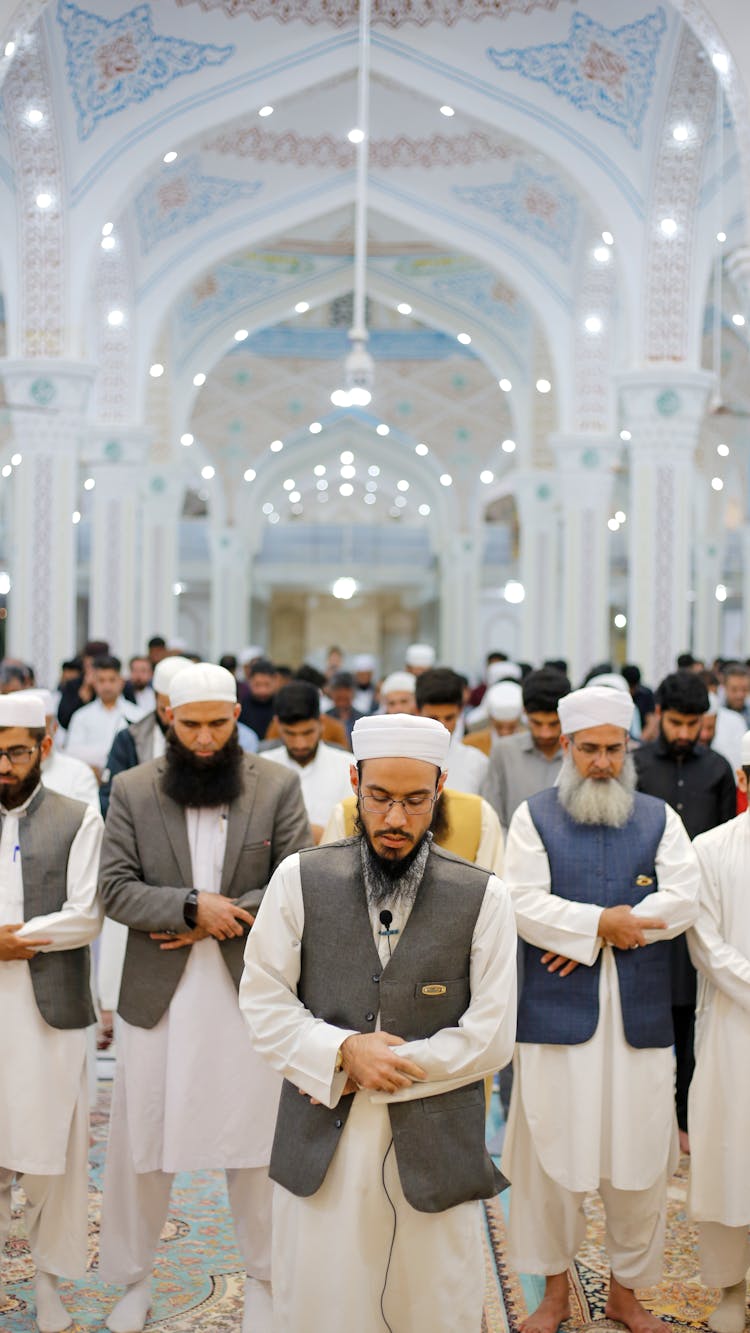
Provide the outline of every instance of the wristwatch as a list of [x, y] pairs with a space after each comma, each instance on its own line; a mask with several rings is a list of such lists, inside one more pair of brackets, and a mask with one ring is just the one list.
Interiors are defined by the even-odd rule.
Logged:
[[183, 916], [186, 924], [192, 930], [196, 928], [197, 924], [198, 896], [198, 890], [193, 889], [188, 892], [185, 898], [183, 906]]

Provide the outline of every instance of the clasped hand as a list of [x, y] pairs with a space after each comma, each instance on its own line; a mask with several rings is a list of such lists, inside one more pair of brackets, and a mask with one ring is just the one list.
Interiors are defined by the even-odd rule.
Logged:
[[23, 928], [24, 922], [4, 925], [0, 927], [0, 961], [22, 961], [34, 958], [40, 947], [51, 944], [52, 940], [48, 938], [32, 938], [18, 939], [18, 932]]
[[177, 933], [163, 931], [150, 933], [150, 938], [159, 941], [161, 950], [172, 950], [184, 947], [210, 936], [219, 940], [242, 936], [244, 932], [244, 925], [251, 927], [255, 918], [251, 913], [238, 905], [236, 901], [220, 894], [199, 892], [196, 913], [196, 928]]
[[[602, 911], [598, 925], [598, 933], [604, 942], [617, 948], [625, 950], [647, 945], [646, 930], [666, 930], [666, 922], [656, 918], [646, 918], [635, 915], [630, 905], [622, 904]], [[557, 954], [553, 950], [542, 954], [540, 961], [550, 973], [557, 973], [564, 978], [579, 966], [578, 962]]]
[[[397, 1055], [395, 1048], [405, 1044], [403, 1038], [383, 1031], [377, 1031], [372, 1033], [352, 1034], [343, 1041], [341, 1048], [342, 1064], [348, 1078], [341, 1095], [348, 1095], [362, 1089], [391, 1093], [427, 1078], [426, 1072], [410, 1058]], [[310, 1097], [311, 1105], [320, 1105], [319, 1100]], [[301, 1095], [307, 1096], [303, 1089], [299, 1089]]]

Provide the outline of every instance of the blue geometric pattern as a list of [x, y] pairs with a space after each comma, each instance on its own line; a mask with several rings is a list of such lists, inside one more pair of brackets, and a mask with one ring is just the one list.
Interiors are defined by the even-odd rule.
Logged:
[[497, 277], [487, 270], [478, 268], [466, 273], [438, 278], [430, 286], [437, 298], [457, 299], [469, 309], [487, 315], [492, 322], [518, 334], [528, 329], [530, 322], [528, 309], [519, 301], [510, 305], [507, 300], [498, 299], [492, 292]]
[[78, 116], [77, 127], [79, 138], [84, 140], [92, 134], [97, 123], [134, 103], [142, 102], [180, 76], [193, 73], [207, 66], [223, 64], [235, 51], [235, 46], [217, 47], [154, 34], [150, 5], [143, 3], [112, 22], [79, 8], [70, 0], [58, 0], [57, 17], [63, 32], [67, 52], [66, 63], [71, 92]]
[[201, 174], [200, 155], [196, 154], [184, 159], [179, 166], [160, 173], [143, 188], [134, 201], [139, 229], [142, 253], [146, 254], [159, 243], [200, 221], [219, 209], [254, 197], [262, 187], [262, 182], [241, 182]]
[[622, 130], [633, 147], [641, 148], [642, 128], [656, 74], [656, 62], [661, 38], [666, 30], [665, 9], [660, 8], [630, 24], [611, 30], [580, 12], [573, 16], [568, 41], [531, 48], [499, 50], [488, 48], [487, 55], [500, 70], [517, 72], [524, 77], [546, 84], [557, 95], [563, 97], [580, 110], [589, 111]]
[[523, 164], [518, 164], [510, 183], [475, 187], [453, 187], [454, 193], [465, 202], [492, 214], [502, 221], [552, 249], [564, 261], [569, 260], [578, 214], [578, 205], [574, 194], [566, 190], [555, 176], [541, 174]]
[[[233, 353], [248, 353], [262, 357], [330, 361], [342, 360], [350, 346], [346, 329], [299, 328], [288, 325], [277, 325], [253, 335], [233, 349]], [[375, 361], [429, 361], [453, 358], [476, 359], [472, 349], [457, 343], [455, 337], [437, 331], [416, 328], [412, 330], [371, 330], [367, 346]]]

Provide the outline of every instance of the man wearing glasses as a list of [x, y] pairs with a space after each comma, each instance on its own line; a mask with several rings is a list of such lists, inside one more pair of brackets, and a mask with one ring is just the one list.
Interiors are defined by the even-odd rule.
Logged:
[[510, 901], [500, 879], [436, 847], [430, 831], [434, 805], [445, 783], [450, 734], [433, 719], [395, 714], [360, 719], [353, 729], [352, 785], [359, 801], [356, 836], [287, 857], [273, 876], [246, 948], [240, 1003], [257, 1050], [285, 1076], [270, 1171], [275, 1183], [273, 1244], [274, 1327], [293, 1333], [325, 1328], [328, 1333], [381, 1333], [381, 1329], [430, 1329], [431, 1333], [476, 1333], [481, 1324], [484, 1286], [479, 1200], [494, 1195], [501, 1181], [484, 1146], [484, 1076], [505, 1064], [512, 1048], [515, 1019], [515, 932]]
[[510, 1259], [518, 1271], [546, 1276], [545, 1297], [523, 1326], [527, 1333], [554, 1333], [570, 1313], [567, 1271], [585, 1235], [584, 1195], [598, 1189], [605, 1204], [610, 1280], [606, 1317], [623, 1323], [634, 1333], [663, 1333], [662, 1324], [637, 1301], [634, 1289], [654, 1285], [662, 1274], [667, 1182], [679, 1159], [674, 1105], [669, 940], [685, 930], [696, 918], [699, 877], [695, 855], [680, 819], [664, 801], [635, 792], [635, 770], [626, 748], [634, 704], [629, 694], [604, 686], [591, 686], [566, 695], [559, 703], [564, 758], [558, 784], [524, 801], [512, 818], [506, 849], [505, 872], [524, 949], [524, 979], [520, 997], [513, 1094], [502, 1165], [511, 1182]]
[[89, 986], [89, 943], [100, 930], [102, 914], [95, 887], [103, 825], [98, 809], [44, 788], [40, 768], [53, 743], [45, 733], [45, 705], [39, 696], [23, 691], [0, 698], [0, 1015], [0, 1059], [4, 1080], [0, 1104], [0, 1257], [11, 1225], [11, 1185], [18, 1176], [26, 1196], [26, 1232], [36, 1272], [36, 1317], [41, 1333], [64, 1329], [73, 1322], [57, 1291], [58, 1279], [79, 1279], [86, 1272], [88, 1184], [88, 1094], [86, 1060], [86, 1027], [95, 1021]]

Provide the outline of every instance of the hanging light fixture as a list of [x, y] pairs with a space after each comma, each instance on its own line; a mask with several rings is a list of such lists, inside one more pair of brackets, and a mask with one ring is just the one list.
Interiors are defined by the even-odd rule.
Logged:
[[367, 202], [369, 130], [370, 18], [370, 0], [359, 0], [359, 26], [358, 113], [357, 128], [362, 134], [356, 138], [356, 170], [353, 321], [349, 334], [350, 349], [344, 363], [344, 387], [336, 389], [331, 395], [331, 402], [337, 407], [366, 406], [371, 402], [374, 373], [374, 364], [367, 347], [368, 335], [366, 324]]

